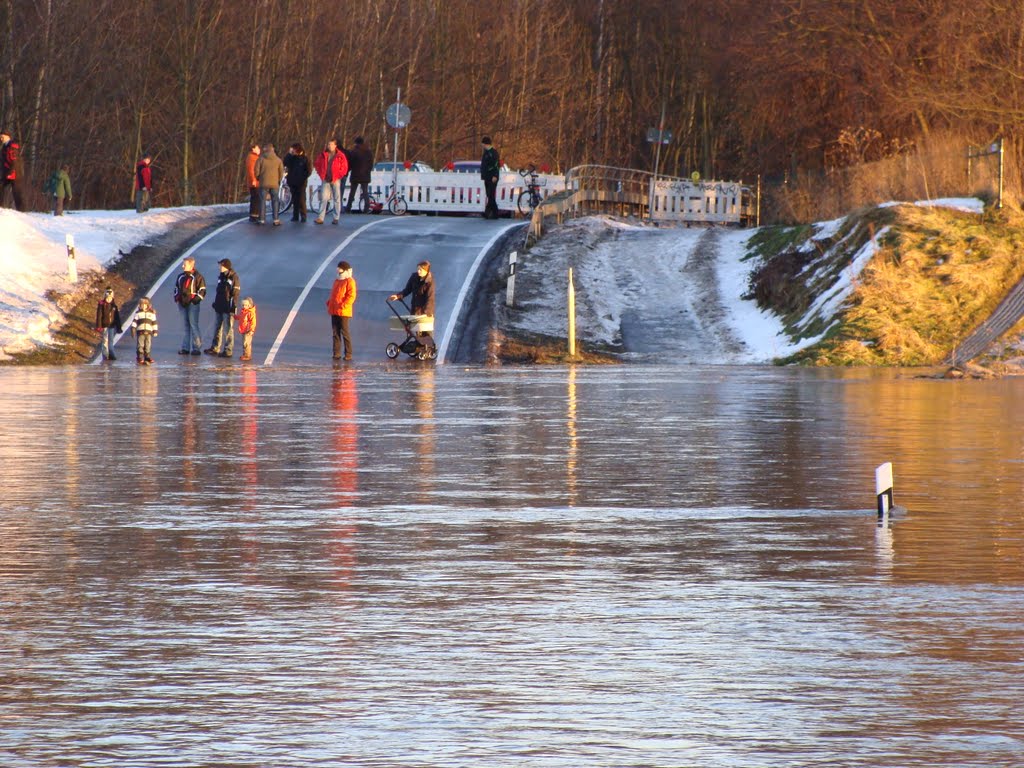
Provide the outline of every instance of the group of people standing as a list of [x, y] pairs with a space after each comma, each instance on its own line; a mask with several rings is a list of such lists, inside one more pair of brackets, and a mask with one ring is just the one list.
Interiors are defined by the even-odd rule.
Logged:
[[348, 200], [343, 209], [350, 213], [358, 187], [363, 196], [367, 196], [374, 160], [372, 150], [366, 145], [362, 136], [356, 136], [351, 149], [345, 149], [333, 137], [311, 163], [301, 142], [292, 144], [283, 159], [277, 155], [273, 144], [252, 143], [246, 161], [246, 172], [250, 195], [249, 221], [260, 226], [266, 222], [266, 200], [270, 199], [273, 225], [281, 226], [279, 188], [283, 181], [287, 182], [293, 203], [291, 221], [306, 222], [308, 214], [306, 196], [307, 183], [314, 169], [320, 179], [320, 206], [314, 223], [323, 224], [329, 211], [333, 210], [333, 224], [338, 224], [341, 216], [346, 177], [350, 182]]
[[[257, 326], [257, 307], [251, 297], [245, 297], [239, 306], [241, 281], [229, 258], [218, 260], [219, 271], [212, 307], [216, 315], [214, 336], [210, 346], [203, 350], [199, 319], [201, 303], [208, 297], [205, 277], [196, 268], [194, 257], [185, 257], [175, 283], [173, 295], [182, 319], [184, 333], [178, 354], [199, 356], [204, 353], [229, 358], [233, 356], [235, 321], [242, 338], [242, 361], [251, 361], [253, 337]], [[352, 360], [354, 349], [350, 330], [357, 294], [357, 286], [352, 267], [347, 261], [340, 261], [326, 306], [331, 319], [333, 359]], [[429, 261], [421, 261], [401, 291], [390, 295], [389, 300], [411, 297], [412, 314], [433, 317], [435, 310], [434, 282]], [[107, 287], [96, 309], [95, 330], [101, 334], [101, 353], [105, 360], [115, 361], [114, 344], [118, 334], [123, 332], [122, 318], [111, 287]], [[137, 364], [142, 365], [152, 364], [152, 339], [158, 335], [157, 316], [151, 300], [148, 296], [141, 299], [134, 315], [131, 331], [136, 340]]]

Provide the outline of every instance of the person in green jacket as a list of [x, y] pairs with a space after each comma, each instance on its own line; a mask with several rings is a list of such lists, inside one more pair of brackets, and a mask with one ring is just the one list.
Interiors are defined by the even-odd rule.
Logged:
[[50, 182], [50, 190], [53, 197], [54, 213], [55, 216], [62, 216], [64, 212], [64, 208], [65, 200], [69, 202], [72, 198], [72, 191], [68, 164], [63, 164], [52, 176]]

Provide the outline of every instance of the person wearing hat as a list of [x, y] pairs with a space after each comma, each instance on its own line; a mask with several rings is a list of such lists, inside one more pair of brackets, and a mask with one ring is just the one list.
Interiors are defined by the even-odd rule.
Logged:
[[233, 321], [240, 293], [240, 283], [237, 273], [233, 270], [231, 261], [227, 258], [223, 258], [218, 262], [220, 269], [212, 306], [216, 314], [215, 334], [211, 346], [204, 351], [208, 354], [219, 354], [223, 357], [232, 357], [234, 337]]
[[326, 303], [328, 312], [331, 316], [333, 348], [333, 360], [341, 359], [342, 341], [344, 346], [344, 361], [352, 360], [353, 349], [350, 335], [349, 322], [353, 315], [353, 309], [357, 294], [357, 288], [351, 265], [345, 261], [340, 261], [337, 268], [338, 275], [333, 284], [330, 296]]
[[500, 169], [500, 159], [498, 151], [493, 145], [490, 136], [482, 136], [482, 144], [484, 148], [481, 159], [481, 177], [484, 182], [486, 197], [486, 204], [483, 216], [486, 219], [497, 219], [499, 215], [496, 199], [496, 193]]
[[117, 334], [122, 332], [122, 323], [119, 308], [115, 301], [113, 288], [108, 286], [105, 290], [104, 296], [97, 306], [95, 322], [95, 330], [101, 333], [102, 353], [104, 359], [111, 361], [116, 360], [113, 349]]
[[24, 210], [21, 188], [21, 182], [23, 175], [23, 171], [19, 144], [12, 139], [11, 134], [4, 129], [0, 134], [0, 205], [6, 205], [7, 189], [11, 190], [14, 208], [19, 211]]

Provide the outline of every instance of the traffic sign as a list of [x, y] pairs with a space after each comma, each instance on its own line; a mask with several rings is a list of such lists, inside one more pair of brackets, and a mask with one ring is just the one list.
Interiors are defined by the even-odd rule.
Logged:
[[399, 102], [396, 102], [388, 107], [386, 114], [386, 120], [389, 126], [395, 129], [403, 129], [409, 124], [411, 117], [411, 111], [408, 106]]

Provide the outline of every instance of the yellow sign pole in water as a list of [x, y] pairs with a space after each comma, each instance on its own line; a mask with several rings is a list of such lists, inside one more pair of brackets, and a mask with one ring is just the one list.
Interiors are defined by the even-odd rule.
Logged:
[[570, 357], [575, 357], [576, 353], [575, 324], [575, 293], [574, 289], [572, 268], [570, 267], [568, 273], [568, 353]]

